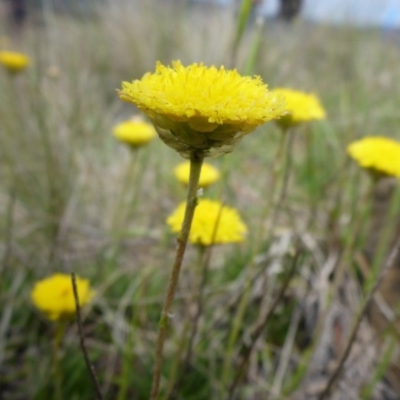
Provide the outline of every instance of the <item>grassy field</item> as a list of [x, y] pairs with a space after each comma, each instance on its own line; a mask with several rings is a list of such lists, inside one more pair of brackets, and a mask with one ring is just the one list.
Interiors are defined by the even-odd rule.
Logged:
[[[75, 273], [90, 280], [97, 296], [82, 312], [85, 341], [104, 399], [149, 399], [157, 326], [177, 240], [165, 220], [185, 197], [185, 188], [174, 178], [173, 169], [183, 159], [158, 139], [133, 154], [112, 136], [113, 126], [139, 112], [119, 99], [116, 92], [122, 82], [140, 78], [146, 71], [153, 71], [157, 59], [166, 64], [178, 59], [185, 65], [194, 62], [235, 67], [243, 74], [249, 67], [271, 87], [288, 87], [316, 93], [327, 111], [327, 120], [302, 125], [294, 132], [291, 143], [284, 142], [276, 124], [270, 122], [242, 140], [233, 153], [208, 161], [221, 170], [222, 179], [203, 194], [237, 209], [249, 232], [244, 243], [214, 246], [204, 266], [197, 247], [189, 244], [180, 278], [165, 349], [160, 398], [182, 400], [219, 399], [319, 399], [339, 365], [341, 371], [325, 399], [399, 399], [393, 388], [400, 377], [393, 360], [398, 334], [394, 314], [391, 324], [375, 325], [365, 315], [373, 285], [391, 247], [397, 210], [393, 203], [390, 218], [385, 220], [390, 196], [380, 199], [367, 174], [347, 157], [346, 146], [364, 135], [381, 135], [400, 139], [400, 39], [389, 32], [310, 25], [298, 20], [291, 24], [266, 20], [254, 58], [250, 53], [258, 34], [254, 22], [246, 30], [234, 58], [232, 50], [238, 15], [230, 10], [187, 7], [176, 1], [110, 1], [90, 16], [53, 14], [51, 9], [33, 15], [21, 33], [11, 38], [7, 47], [25, 52], [32, 60], [28, 69], [15, 77], [0, 70], [0, 400], [83, 400], [95, 398], [93, 386], [81, 352], [77, 325], [73, 320], [59, 324], [48, 321], [33, 305], [29, 294], [37, 281], [56, 272]], [[399, 287], [393, 283], [388, 290], [394, 292], [391, 307], [397, 307]], [[252, 349], [246, 368], [239, 374], [248, 348]], [[352, 333], [356, 333], [347, 358], [346, 347]], [[277, 150], [283, 142], [286, 152], [280, 157]], [[376, 197], [384, 203], [383, 210], [376, 208]]]

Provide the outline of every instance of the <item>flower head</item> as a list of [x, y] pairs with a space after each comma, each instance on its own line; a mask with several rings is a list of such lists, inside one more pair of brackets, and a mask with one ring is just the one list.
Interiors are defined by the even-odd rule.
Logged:
[[[220, 177], [220, 172], [212, 165], [207, 163], [203, 163], [200, 175], [199, 182], [199, 187], [205, 188], [211, 185], [217, 181]], [[190, 163], [191, 162], [187, 161], [182, 163], [175, 167], [174, 172], [176, 177], [179, 181], [185, 185], [189, 185]]]
[[30, 62], [29, 58], [25, 54], [11, 51], [0, 51], [0, 64], [7, 70], [12, 73], [16, 73], [22, 71], [28, 66]]
[[282, 88], [277, 88], [271, 91], [273, 94], [283, 96], [286, 102], [286, 109], [288, 113], [276, 122], [282, 127], [286, 128], [305, 122], [316, 120], [321, 120], [326, 118], [326, 113], [319, 100], [316, 95], [290, 89]]
[[193, 64], [186, 67], [182, 65], [180, 61], [174, 61], [171, 67], [164, 66], [158, 61], [155, 73], [146, 73], [141, 80], [136, 80], [130, 83], [123, 82], [119, 95], [122, 100], [131, 102], [148, 115], [155, 126], [160, 137], [168, 145], [178, 151], [182, 155], [189, 158], [191, 153], [196, 152], [204, 156], [217, 155], [230, 152], [243, 135], [251, 132], [258, 126], [266, 122], [279, 117], [285, 113], [285, 105], [282, 98], [271, 94], [258, 76], [252, 77], [241, 77], [236, 70], [225, 70], [225, 68], [207, 67], [202, 64]]
[[[52, 321], [69, 318], [75, 316], [76, 308], [71, 276], [66, 274], [57, 273], [36, 283], [31, 293], [31, 298], [33, 303], [40, 311], [44, 313], [47, 318]], [[83, 279], [77, 276], [76, 280], [78, 296], [80, 305], [83, 306], [91, 300], [94, 294], [90, 287], [89, 280]]]
[[132, 120], [125, 121], [115, 126], [113, 129], [114, 136], [123, 142], [134, 148], [142, 146], [146, 144], [152, 140], [156, 135], [154, 127], [150, 124], [140, 119], [130, 119]]
[[370, 136], [351, 143], [347, 148], [347, 152], [353, 159], [357, 161], [360, 166], [369, 170], [377, 175], [400, 177], [400, 142], [394, 140], [383, 136]]
[[[204, 246], [208, 246], [214, 244], [223, 244], [243, 241], [248, 229], [243, 222], [235, 209], [225, 206], [220, 202], [207, 199], [200, 199], [196, 208], [189, 237], [189, 241], [194, 244], [200, 244]], [[186, 204], [184, 201], [177, 208], [167, 219], [167, 223], [174, 233], [179, 233], [181, 230]]]

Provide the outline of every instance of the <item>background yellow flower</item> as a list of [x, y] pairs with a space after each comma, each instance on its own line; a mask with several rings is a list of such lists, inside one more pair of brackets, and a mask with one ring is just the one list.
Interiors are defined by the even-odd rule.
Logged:
[[[243, 241], [247, 231], [247, 227], [242, 221], [238, 213], [235, 209], [225, 206], [220, 202], [207, 199], [200, 199], [196, 208], [189, 238], [189, 241], [194, 244], [200, 244], [206, 246], [213, 244], [223, 244]], [[185, 210], [186, 203], [182, 202], [177, 208], [167, 219], [167, 223], [171, 228], [174, 233], [179, 233], [181, 229]], [[215, 235], [214, 241], [212, 239], [217, 222], [218, 226]]]
[[[66, 274], [57, 273], [36, 283], [31, 293], [31, 298], [33, 303], [49, 320], [54, 321], [66, 318], [69, 318], [75, 315], [76, 308], [71, 277], [70, 275]], [[94, 294], [90, 287], [90, 281], [76, 276], [76, 281], [79, 300], [80, 305], [83, 306], [91, 300]]]
[[10, 72], [14, 73], [19, 72], [25, 69], [30, 63], [29, 57], [22, 53], [10, 51], [0, 51], [0, 64], [6, 69]]
[[153, 140], [156, 135], [156, 132], [154, 128], [151, 124], [141, 120], [133, 119], [126, 121], [122, 122], [114, 127], [113, 130], [114, 136], [121, 141], [133, 147], [139, 147], [144, 145]]
[[286, 102], [286, 109], [288, 113], [277, 121], [278, 125], [286, 128], [295, 125], [305, 122], [316, 120], [321, 120], [326, 118], [326, 113], [318, 98], [313, 94], [303, 92], [285, 88], [276, 88], [270, 92], [276, 95], [283, 96]]
[[[217, 181], [220, 177], [220, 173], [217, 168], [208, 163], [203, 163], [200, 175], [199, 182], [199, 187], [205, 188], [211, 185]], [[190, 166], [190, 162], [186, 161], [176, 166], [174, 170], [175, 175], [178, 180], [185, 185], [188, 185], [189, 181]]]
[[384, 175], [400, 177], [400, 142], [394, 140], [383, 136], [369, 136], [350, 144], [347, 148], [348, 154], [362, 167]]
[[201, 152], [203, 156], [223, 154], [232, 150], [234, 145], [243, 135], [252, 131], [258, 126], [284, 114], [285, 109], [284, 102], [281, 97], [270, 93], [260, 77], [241, 77], [236, 70], [227, 70], [223, 68], [207, 67], [202, 64], [194, 64], [184, 67], [180, 61], [174, 61], [172, 67], [167, 67], [158, 62], [155, 73], [146, 73], [141, 80], [136, 80], [130, 83], [123, 82], [119, 95], [122, 100], [131, 102], [148, 115], [154, 124], [162, 140], [168, 145], [181, 153], [184, 157], [189, 157], [191, 152], [196, 151]]

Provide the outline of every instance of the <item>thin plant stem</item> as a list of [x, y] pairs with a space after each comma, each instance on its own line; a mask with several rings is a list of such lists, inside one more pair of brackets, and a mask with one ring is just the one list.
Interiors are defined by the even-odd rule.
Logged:
[[53, 352], [52, 356], [53, 360], [54, 387], [54, 396], [55, 400], [63, 400], [62, 391], [62, 374], [60, 366], [60, 349], [65, 330], [65, 326], [64, 321], [57, 321], [55, 327], [53, 341]]
[[398, 219], [400, 200], [400, 185], [396, 184], [390, 200], [388, 209], [384, 218], [384, 223], [380, 233], [380, 239], [378, 243], [372, 263], [370, 276], [369, 276], [365, 285], [365, 292], [368, 293], [374, 284], [379, 274], [379, 271], [389, 248], [388, 244], [391, 240], [395, 231]]
[[[166, 399], [173, 398], [181, 382], [188, 367], [187, 360], [189, 348], [192, 346], [190, 339], [192, 335], [193, 328], [190, 329], [193, 324], [193, 318], [190, 317], [190, 312], [192, 305], [196, 303], [197, 298], [196, 287], [196, 279], [200, 276], [203, 269], [206, 252], [207, 247], [200, 245], [198, 247], [198, 256], [195, 267], [195, 277], [192, 278], [192, 283], [190, 289], [192, 294], [187, 303], [184, 321], [185, 323], [178, 341], [178, 350], [176, 353], [175, 359], [171, 369], [169, 380], [169, 385], [166, 391], [167, 394]], [[176, 379], [181, 362], [182, 359], [184, 359], [183, 365], [178, 379]], [[186, 356], [184, 356], [185, 348], [186, 350]]]
[[[137, 312], [133, 311], [132, 316], [129, 321], [129, 331], [127, 334], [127, 338], [125, 347], [121, 346], [122, 360], [121, 374], [120, 374], [118, 394], [117, 400], [126, 400], [129, 387], [129, 379], [132, 369], [131, 365], [135, 359], [135, 349], [136, 341], [135, 343], [136, 326], [145, 326], [146, 322], [140, 322], [141, 317], [140, 312], [141, 307], [138, 308]], [[135, 284], [131, 284], [119, 303], [117, 314], [121, 315], [125, 315], [126, 309], [130, 302], [134, 305], [140, 301], [146, 291], [146, 281], [152, 273], [152, 269], [143, 269]], [[136, 293], [133, 298], [132, 297], [134, 290]]]
[[247, 305], [251, 287], [253, 280], [255, 262], [254, 257], [260, 246], [266, 230], [266, 226], [263, 221], [270, 215], [274, 196], [278, 180], [282, 171], [282, 159], [285, 153], [285, 149], [287, 140], [287, 136], [285, 131], [283, 131], [280, 136], [280, 140], [273, 161], [273, 169], [269, 184], [269, 190], [267, 196], [267, 200], [261, 214], [260, 220], [261, 222], [252, 245], [251, 253], [253, 256], [249, 266], [248, 277], [245, 284], [245, 287], [241, 295], [237, 309], [228, 338], [228, 344], [225, 353], [224, 361], [222, 369], [222, 383], [226, 385], [230, 368], [229, 366], [234, 348], [235, 343], [239, 334]]
[[6, 358], [6, 351], [8, 343], [7, 340], [12, 318], [13, 316], [14, 308], [16, 308], [16, 304], [13, 300], [17, 295], [18, 291], [23, 283], [26, 276], [26, 272], [20, 271], [15, 274], [13, 280], [11, 284], [6, 280], [0, 288], [0, 292], [3, 293], [8, 289], [8, 296], [1, 299], [2, 305], [2, 313], [0, 319], [0, 365], [4, 365], [4, 362]]
[[[184, 373], [188, 370], [190, 366], [192, 361], [193, 351], [196, 339], [197, 334], [199, 329], [199, 322], [204, 310], [205, 287], [206, 288], [209, 275], [210, 268], [210, 264], [212, 253], [214, 246], [210, 245], [206, 250], [204, 261], [201, 271], [199, 271], [199, 279], [198, 292], [196, 302], [196, 309], [195, 314], [192, 321], [191, 330], [189, 338], [189, 342], [187, 348], [181, 380], [184, 378]], [[221, 213], [220, 211], [216, 225], [217, 228], [219, 221]], [[222, 206], [221, 204], [221, 210], [222, 212]]]
[[[112, 235], [117, 237], [116, 242], [120, 241], [119, 240], [120, 234], [116, 235], [116, 232], [119, 232], [121, 222], [124, 220], [124, 215], [126, 202], [126, 198], [129, 192], [129, 189], [133, 186], [135, 189], [134, 200], [133, 202], [135, 206], [137, 201], [138, 186], [136, 181], [138, 166], [138, 149], [131, 150], [129, 165], [125, 172], [123, 179], [121, 192], [119, 197], [114, 218], [112, 222]], [[118, 242], [114, 245], [118, 247]], [[129, 212], [132, 214], [132, 211]]]
[[232, 68], [236, 65], [237, 55], [239, 48], [240, 44], [243, 38], [248, 22], [250, 18], [252, 5], [252, 0], [242, 0], [238, 16], [237, 25], [231, 52], [230, 59], [230, 64]]
[[245, 372], [251, 355], [257, 341], [262, 333], [265, 329], [276, 308], [284, 295], [295, 272], [297, 267], [300, 254], [302, 254], [297, 249], [295, 254], [294, 254], [290, 268], [281, 286], [279, 291], [270, 307], [266, 312], [262, 320], [255, 327], [250, 335], [250, 340], [243, 340], [239, 354], [241, 354], [242, 358], [240, 363], [236, 370], [237, 371], [228, 391], [229, 393], [227, 399], [232, 400], [237, 387]]
[[[386, 265], [389, 263], [393, 263], [392, 256], [395, 260], [398, 250], [395, 245], [394, 249], [390, 255], [386, 264], [380, 274], [378, 269], [382, 262], [389, 238], [389, 235], [393, 233], [394, 225], [396, 220], [395, 216], [398, 212], [398, 208], [400, 192], [400, 188], [397, 186], [390, 202], [390, 206], [387, 214], [385, 218], [385, 222], [380, 241], [379, 241], [376, 254], [372, 263], [371, 273], [365, 285], [367, 296], [359, 313], [350, 335], [350, 338], [347, 346], [335, 372], [332, 376], [320, 398], [322, 400], [330, 391], [333, 384], [340, 374], [346, 360], [349, 354], [363, 316], [368, 308], [377, 289], [384, 276], [384, 270], [391, 268]], [[352, 242], [347, 248], [345, 256], [343, 257], [346, 262], [342, 262], [335, 276], [332, 293], [331, 300], [333, 295], [338, 289], [344, 273], [344, 265], [351, 261], [351, 256], [357, 236], [356, 232], [360, 229], [362, 218], [355, 223], [355, 230], [351, 238]], [[367, 193], [367, 197], [371, 197], [376, 181], [371, 181], [371, 186]], [[320, 322], [317, 326], [321, 326]], [[400, 238], [398, 244], [400, 245]]]
[[48, 62], [54, 64], [54, 56], [53, 51], [57, 46], [52, 44], [57, 43], [57, 38], [54, 37], [57, 31], [50, 28], [52, 24], [52, 19], [54, 16], [54, 12], [53, 5], [52, 1], [48, 0], [41, 0], [41, 2], [43, 13], [43, 17], [45, 24], [45, 29], [48, 43], [46, 47], [48, 54]]
[[[343, 203], [344, 193], [347, 193], [345, 189], [346, 187], [346, 183], [351, 181], [350, 180], [351, 175], [348, 171], [350, 167], [350, 162], [351, 160], [349, 156], [345, 161], [345, 162], [337, 171], [337, 185], [334, 192], [332, 193], [331, 197], [333, 200], [331, 205], [327, 211], [328, 218], [326, 222], [326, 232], [329, 232], [331, 236], [330, 241], [336, 240], [337, 238], [338, 230], [337, 226], [339, 217], [341, 213], [343, 207]], [[307, 230], [310, 230], [315, 213], [310, 212], [309, 220], [306, 224]], [[358, 176], [355, 176], [356, 180], [358, 181]], [[359, 185], [354, 185], [357, 187]]]
[[185, 323], [180, 336], [177, 344], [178, 346], [175, 357], [170, 370], [171, 370], [169, 378], [168, 386], [166, 390], [166, 395], [164, 398], [165, 400], [170, 399], [174, 397], [179, 386], [182, 380], [183, 373], [178, 379], [176, 379], [187, 342], [187, 338], [189, 333], [190, 324], [190, 320], [187, 314], [185, 318]]
[[195, 315], [193, 319], [192, 328], [185, 360], [185, 366], [190, 365], [193, 348], [194, 343], [197, 333], [199, 321], [203, 311], [203, 307], [204, 293], [207, 282], [211, 258], [217, 232], [221, 217], [224, 205], [225, 204], [221, 203], [217, 217], [215, 223], [212, 234], [211, 245], [207, 247], [201, 246], [200, 251], [201, 256], [205, 256], [201, 265], [201, 269], [198, 270], [199, 285], [198, 286], [198, 293], [196, 303], [196, 311]]
[[[195, 340], [197, 335], [200, 318], [203, 312], [204, 302], [204, 294], [207, 282], [211, 258], [217, 232], [221, 217], [224, 204], [221, 202], [218, 214], [216, 219], [211, 238], [211, 245], [207, 246], [199, 245], [199, 250], [198, 267], [196, 271], [198, 285], [197, 294], [193, 297], [192, 302], [195, 306], [195, 313], [190, 325], [191, 329], [185, 357], [180, 378], [178, 380], [174, 385], [171, 394], [178, 388], [190, 366]], [[185, 325], [184, 333], [185, 335], [181, 341], [186, 343], [186, 327]], [[193, 289], [195, 294], [195, 289]]]
[[72, 271], [71, 276], [72, 284], [76, 310], [76, 320], [77, 322], [80, 341], [80, 346], [83, 354], [87, 369], [89, 373], [95, 390], [96, 396], [98, 400], [103, 400], [103, 396], [102, 396], [100, 388], [98, 379], [94, 368], [90, 361], [87, 349], [85, 344], [85, 340], [82, 323], [81, 315], [81, 311], [75, 275]]
[[203, 310], [204, 290], [206, 286], [210, 264], [211, 252], [212, 247], [208, 247], [210, 248], [205, 249], [206, 255], [203, 263], [201, 267], [201, 270], [197, 271], [199, 280], [198, 291], [196, 301], [196, 311], [192, 321], [190, 336], [184, 363], [184, 370], [190, 365], [193, 351], [193, 348], [198, 329], [200, 317], [201, 317]]
[[281, 210], [286, 199], [289, 182], [290, 174], [292, 163], [292, 150], [294, 139], [294, 134], [293, 130], [287, 130], [283, 132], [283, 135], [287, 136], [286, 157], [285, 162], [283, 168], [283, 180], [280, 192], [278, 197], [277, 206], [273, 214], [270, 219], [269, 232], [274, 227], [278, 219], [280, 208]]
[[263, 34], [264, 22], [264, 17], [261, 16], [257, 18], [256, 23], [255, 31], [252, 46], [251, 44], [250, 54], [247, 60], [244, 70], [245, 75], [253, 75], [255, 65], [259, 51]]
[[282, 384], [286, 375], [288, 372], [288, 368], [292, 353], [301, 317], [301, 309], [299, 305], [294, 311], [291, 317], [291, 321], [286, 336], [284, 345], [283, 345], [277, 369], [274, 377], [274, 381], [272, 387], [272, 392], [274, 396], [279, 396], [281, 392]]
[[[280, 134], [280, 138], [277, 151], [274, 158], [273, 163], [273, 168], [271, 180], [269, 184], [269, 191], [267, 197], [267, 201], [266, 206], [262, 215], [263, 220], [269, 217], [270, 221], [272, 219], [270, 216], [272, 207], [274, 203], [274, 196], [278, 181], [282, 173], [284, 173], [284, 181], [287, 181], [288, 169], [288, 165], [285, 163], [290, 155], [286, 155], [286, 161], [283, 159], [288, 150], [290, 150], [290, 146], [288, 142], [288, 137], [287, 130], [284, 129]], [[263, 236], [264, 236], [265, 230], [270, 231], [272, 224], [268, 223], [265, 229], [265, 225], [261, 224], [256, 240], [257, 240], [256, 246], [258, 247]], [[279, 197], [282, 198], [282, 192]]]
[[391, 269], [400, 251], [400, 236], [396, 242], [391, 251], [384, 266], [375, 282], [364, 301], [357, 315], [356, 320], [351, 331], [346, 347], [338, 363], [338, 365], [321, 394], [318, 398], [318, 400], [323, 400], [328, 396], [332, 388], [342, 371], [345, 363], [349, 355], [357, 335], [358, 329], [365, 314], [373, 299], [375, 294], [388, 270]]
[[177, 286], [181, 267], [188, 240], [194, 213], [197, 203], [197, 198], [198, 184], [202, 165], [204, 158], [203, 154], [192, 153], [190, 159], [190, 173], [185, 213], [181, 231], [177, 239], [177, 245], [175, 259], [172, 269], [159, 323], [155, 354], [150, 400], [155, 400], [158, 398], [163, 358], [163, 351], [169, 320], [171, 317], [170, 312]]
[[[343, 249], [339, 253], [333, 269], [335, 271], [331, 288], [326, 295], [324, 308], [320, 313], [315, 329], [313, 344], [311, 347], [309, 354], [309, 360], [312, 360], [317, 349], [317, 343], [320, 341], [325, 323], [328, 316], [328, 311], [336, 293], [338, 293], [339, 288], [346, 270], [346, 266], [350, 263], [355, 250], [357, 239], [362, 228], [364, 220], [370, 212], [370, 199], [372, 195], [373, 187], [373, 181], [371, 185], [364, 196], [358, 202], [363, 204], [367, 203], [367, 210], [352, 219], [349, 224], [349, 231], [346, 242]], [[354, 206], [351, 214], [355, 215], [355, 210], [356, 204]], [[304, 368], [304, 372], [311, 366], [310, 362], [307, 367]]]
[[[369, 187], [361, 199], [357, 191], [357, 200], [352, 203], [350, 214], [354, 216], [348, 225], [349, 229], [349, 232], [346, 236], [346, 240], [344, 248], [339, 257], [335, 271], [333, 282], [331, 286], [332, 290], [327, 295], [327, 305], [326, 310], [328, 310], [330, 304], [341, 283], [345, 270], [346, 265], [350, 262], [355, 249], [356, 243], [360, 233], [363, 229], [366, 218], [368, 217], [371, 211], [371, 198], [373, 194], [374, 184], [372, 180]], [[364, 211], [357, 215], [356, 212], [359, 203], [368, 205]], [[321, 320], [322, 325], [318, 324], [322, 328], [327, 312], [325, 312], [325, 316]], [[332, 211], [337, 215], [339, 215], [339, 210]], [[358, 188], [357, 184], [355, 188]]]
[[10, 192], [9, 201], [7, 207], [6, 213], [5, 230], [4, 235], [5, 249], [0, 266], [0, 274], [5, 271], [9, 264], [12, 254], [12, 249], [14, 222], [14, 215], [15, 205], [17, 197], [16, 190], [16, 184], [15, 182]]
[[383, 354], [376, 367], [371, 380], [368, 383], [362, 390], [360, 394], [360, 400], [367, 400], [373, 398], [373, 393], [377, 383], [383, 379], [385, 374], [389, 368], [393, 358], [393, 355], [396, 351], [397, 344], [398, 340], [394, 337], [390, 336], [385, 346], [387, 348], [383, 350]]

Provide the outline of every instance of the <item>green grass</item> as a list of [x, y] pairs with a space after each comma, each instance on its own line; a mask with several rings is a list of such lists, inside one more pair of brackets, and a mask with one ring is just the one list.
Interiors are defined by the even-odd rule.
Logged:
[[[154, 69], [156, 59], [166, 63], [177, 60], [230, 65], [237, 23], [233, 12], [216, 8], [210, 13], [174, 2], [110, 2], [90, 17], [73, 17], [66, 15], [36, 15], [12, 45], [31, 56], [33, 65], [14, 80], [0, 70], [0, 399], [56, 399], [52, 360], [54, 327], [32, 307], [29, 295], [35, 281], [58, 271], [73, 272], [90, 279], [98, 295], [92, 306], [84, 310], [86, 344], [106, 399], [117, 399], [120, 387], [126, 387], [126, 399], [148, 399], [157, 326], [166, 284], [174, 255], [175, 239], [164, 222], [171, 211], [184, 199], [185, 191], [175, 180], [172, 169], [182, 159], [158, 139], [139, 151], [137, 169], [128, 180], [131, 192], [121, 210], [117, 210], [132, 155], [112, 137], [112, 126], [135, 113], [133, 106], [120, 102], [115, 91], [123, 81], [135, 79]], [[273, 387], [288, 329], [298, 305], [323, 294], [337, 300], [332, 272], [326, 291], [321, 293], [320, 278], [329, 257], [350, 248], [343, 267], [346, 275], [358, 289], [356, 255], [360, 253], [368, 236], [368, 176], [346, 157], [346, 145], [360, 136], [377, 134], [399, 138], [400, 62], [399, 43], [379, 31], [309, 25], [297, 20], [291, 26], [267, 20], [260, 37], [251, 26], [246, 29], [237, 49], [236, 66], [242, 72], [250, 66], [270, 87], [283, 86], [316, 92], [327, 110], [328, 120], [298, 128], [290, 156], [292, 164], [287, 196], [283, 204], [274, 204], [268, 215], [264, 216], [280, 133], [271, 122], [244, 138], [232, 154], [210, 161], [224, 172], [224, 181], [207, 190], [205, 195], [222, 199], [230, 206], [237, 208], [250, 231], [244, 244], [215, 247], [213, 253], [191, 364], [182, 369], [184, 359], [177, 356], [180, 346], [185, 351], [184, 329], [190, 301], [199, 281], [193, 272], [197, 256], [196, 249], [190, 246], [186, 254], [165, 351], [161, 398], [167, 398], [166, 390], [174, 388], [171, 400], [227, 399], [226, 385], [233, 379], [240, 359], [239, 349], [278, 292], [284, 273], [289, 267], [296, 235], [302, 239], [302, 261], [285, 295], [257, 343], [245, 377], [239, 383], [236, 399], [264, 399]], [[280, 390], [269, 398], [286, 398], [299, 387], [312, 350], [322, 342], [321, 315], [313, 315], [304, 307]], [[72, 321], [67, 327], [60, 351], [61, 390], [63, 400], [93, 398], [92, 385], [80, 351], [77, 327]], [[237, 336], [229, 353], [227, 347], [242, 294], [248, 293]], [[257, 237], [257, 232], [278, 209], [280, 215], [272, 231]], [[377, 372], [371, 374], [378, 383], [388, 365], [386, 353], [383, 361], [377, 363]], [[360, 289], [349, 306], [354, 316], [362, 294]], [[328, 313], [332, 304], [319, 296], [321, 314]], [[118, 212], [125, 216], [117, 227], [112, 226]], [[354, 225], [361, 219], [364, 230], [354, 232]], [[359, 393], [366, 390], [367, 381], [359, 382]], [[253, 40], [260, 40], [258, 50], [254, 54]]]

